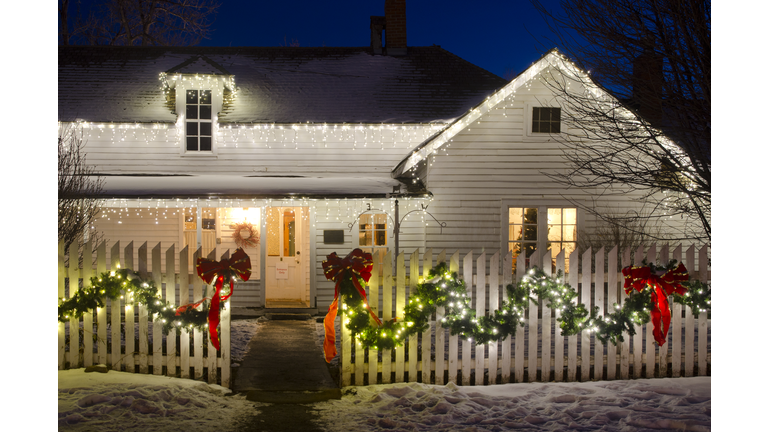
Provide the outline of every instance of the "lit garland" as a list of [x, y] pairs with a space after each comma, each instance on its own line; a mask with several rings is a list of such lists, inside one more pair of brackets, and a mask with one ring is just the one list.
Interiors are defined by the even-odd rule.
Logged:
[[[546, 307], [556, 309], [562, 336], [575, 335], [584, 330], [594, 334], [603, 343], [610, 341], [615, 345], [624, 341], [624, 331], [632, 337], [635, 333], [635, 326], [649, 322], [652, 303], [651, 289], [631, 293], [622, 305], [614, 304], [614, 312], [599, 316], [599, 308], [595, 305], [590, 312], [583, 303], [577, 303], [577, 291], [563, 281], [562, 271], [554, 278], [537, 268], [532, 268], [519, 284], [507, 284], [508, 300], [503, 301], [500, 308], [488, 316], [477, 317], [467, 293], [465, 284], [455, 272], [449, 272], [447, 263], [442, 262], [429, 272], [429, 280], [418, 285], [405, 307], [403, 317], [384, 322], [379, 328], [370, 324], [368, 306], [349, 283], [341, 283], [342, 308], [346, 314], [345, 325], [364, 348], [389, 349], [402, 345], [408, 336], [428, 330], [430, 318], [438, 307], [444, 307], [446, 312], [440, 323], [450, 329], [452, 335], [460, 334], [464, 339], [481, 344], [501, 340], [515, 334], [518, 325], [524, 325], [524, 315], [530, 301], [537, 305], [546, 300]], [[695, 315], [706, 312], [710, 309], [711, 291], [707, 285], [699, 281], [684, 282], [688, 289], [685, 295], [674, 294], [675, 301], [690, 307]], [[673, 259], [666, 268], [644, 263], [654, 272], [673, 269], [675, 263]]]
[[[139, 305], [146, 305], [148, 311], [155, 321], [161, 320], [165, 334], [174, 328], [195, 329], [207, 329], [208, 311], [200, 310], [190, 307], [177, 315], [176, 307], [158, 296], [158, 291], [154, 281], [143, 281], [137, 273], [127, 269], [119, 269], [115, 271], [102, 273], [100, 277], [90, 277], [91, 285], [78, 290], [68, 299], [61, 299], [58, 309], [58, 321], [67, 322], [72, 318], [79, 319], [86, 313], [91, 311], [98, 307], [105, 307], [107, 298], [113, 301], [124, 298], [126, 304]], [[224, 308], [224, 302], [220, 302], [220, 309]], [[223, 288], [228, 292], [228, 287]]]

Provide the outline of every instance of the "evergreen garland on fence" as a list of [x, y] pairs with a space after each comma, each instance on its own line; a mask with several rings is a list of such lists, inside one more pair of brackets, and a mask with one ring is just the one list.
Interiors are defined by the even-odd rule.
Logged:
[[[545, 301], [544, 307], [556, 309], [559, 314], [557, 319], [563, 336], [575, 335], [584, 330], [594, 334], [604, 344], [609, 341], [615, 345], [624, 341], [624, 331], [633, 337], [636, 325], [650, 322], [651, 290], [647, 288], [641, 292], [632, 291], [622, 305], [614, 304], [614, 312], [598, 316], [599, 308], [595, 305], [589, 312], [583, 303], [577, 303], [577, 291], [564, 281], [561, 270], [554, 278], [538, 268], [532, 268], [519, 284], [507, 284], [507, 300], [503, 301], [499, 309], [488, 316], [477, 317], [467, 293], [464, 281], [458, 278], [457, 272], [449, 272], [447, 263], [442, 262], [429, 272], [429, 280], [417, 285], [405, 307], [403, 317], [385, 321], [380, 328], [371, 324], [367, 307], [349, 278], [341, 283], [342, 308], [347, 315], [344, 324], [363, 347], [377, 349], [392, 349], [396, 346], [401, 346], [408, 336], [428, 330], [430, 318], [438, 307], [445, 307], [445, 314], [441, 321], [443, 327], [449, 327], [452, 335], [461, 335], [464, 339], [481, 344], [502, 340], [516, 332], [518, 325], [525, 325], [524, 313], [531, 299], [536, 305]], [[710, 310], [711, 290], [707, 285], [699, 281], [692, 281], [684, 284], [689, 289], [685, 296], [673, 294], [676, 301], [690, 307], [696, 316]], [[673, 259], [667, 266], [662, 267], [642, 262], [654, 272], [672, 269], [676, 263]]]
[[[90, 279], [91, 284], [75, 291], [69, 299], [61, 299], [58, 309], [58, 321], [64, 323], [73, 318], [79, 319], [86, 313], [94, 310], [98, 307], [106, 307], [106, 299], [114, 300], [124, 299], [126, 304], [139, 305], [146, 305], [149, 314], [155, 320], [162, 320], [164, 334], [175, 328], [198, 329], [202, 330], [207, 328], [208, 311], [204, 310], [199, 311], [191, 307], [176, 316], [176, 307], [158, 296], [158, 291], [154, 281], [143, 281], [137, 273], [127, 269], [119, 269], [115, 271], [103, 273]], [[224, 301], [219, 305], [223, 309]], [[225, 285], [224, 290], [230, 289]], [[70, 292], [74, 289], [70, 285]]]

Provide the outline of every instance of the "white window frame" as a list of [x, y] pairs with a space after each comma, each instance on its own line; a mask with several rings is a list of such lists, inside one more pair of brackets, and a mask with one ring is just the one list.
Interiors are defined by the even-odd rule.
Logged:
[[[552, 141], [555, 137], [559, 137], [568, 132], [564, 118], [564, 111], [561, 105], [552, 100], [548, 101], [542, 101], [526, 102], [524, 110], [524, 140], [529, 141], [539, 141], [543, 142]], [[533, 132], [533, 108], [561, 108], [560, 133], [555, 133]]]
[[504, 252], [507, 253], [510, 241], [509, 236], [509, 208], [537, 208], [539, 216], [537, 226], [537, 250], [541, 250], [545, 252], [539, 254], [538, 261], [532, 264], [542, 268], [543, 257], [547, 251], [547, 229], [548, 221], [546, 216], [548, 208], [576, 208], [577, 213], [576, 224], [577, 234], [576, 238], [578, 240], [584, 228], [585, 219], [584, 214], [585, 212], [580, 208], [581, 206], [565, 200], [502, 200], [501, 213], [501, 242]]
[[[218, 145], [217, 141], [218, 129], [218, 114], [221, 110], [223, 99], [222, 95], [224, 88], [222, 82], [218, 79], [212, 79], [207, 81], [205, 85], [200, 85], [195, 82], [199, 80], [188, 79], [190, 80], [181, 79], [176, 82], [176, 103], [177, 121], [176, 126], [179, 132], [179, 139], [178, 143], [181, 156], [187, 158], [217, 159], [218, 155]], [[186, 115], [187, 105], [186, 100], [187, 90], [211, 90], [211, 151], [187, 150], [187, 120]]]

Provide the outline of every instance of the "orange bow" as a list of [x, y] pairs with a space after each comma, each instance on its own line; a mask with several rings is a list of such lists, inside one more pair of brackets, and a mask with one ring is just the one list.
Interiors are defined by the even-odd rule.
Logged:
[[[372, 254], [356, 249], [343, 259], [339, 258], [335, 252], [327, 256], [327, 260], [322, 263], [326, 279], [336, 281], [334, 299], [324, 320], [325, 337], [323, 347], [326, 361], [330, 362], [336, 355], [334, 322], [337, 314], [341, 282], [345, 279], [350, 278], [364, 301], [367, 305], [367, 300], [364, 287], [360, 285], [358, 278], [362, 278], [366, 283], [370, 279], [373, 266]], [[377, 316], [368, 308], [370, 314], [380, 327], [381, 322]]]
[[650, 268], [646, 266], [640, 267], [628, 266], [622, 269], [625, 280], [624, 288], [627, 295], [634, 289], [641, 293], [645, 286], [650, 286], [653, 291], [651, 293], [653, 305], [651, 312], [652, 323], [654, 327], [653, 332], [654, 337], [659, 346], [665, 344], [671, 318], [668, 296], [674, 293], [685, 295], [688, 289], [679, 283], [689, 279], [687, 270], [682, 263], [678, 263], [674, 268], [662, 274], [652, 273]]

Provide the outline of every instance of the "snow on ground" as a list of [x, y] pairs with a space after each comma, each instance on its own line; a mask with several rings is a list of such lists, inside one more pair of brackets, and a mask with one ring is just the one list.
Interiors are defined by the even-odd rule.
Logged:
[[[329, 431], [370, 430], [459, 430], [490, 431], [515, 429], [538, 430], [585, 430], [626, 431], [667, 430], [711, 431], [711, 377], [576, 383], [536, 383], [467, 387], [453, 385], [395, 384], [345, 388], [343, 399], [313, 404], [319, 426]], [[191, 380], [111, 371], [107, 373], [85, 373], [83, 369], [58, 371], [58, 430], [86, 431], [137, 430], [231, 430], [239, 417], [258, 415], [261, 404], [246, 401], [244, 395], [235, 395], [227, 388]], [[235, 364], [245, 356], [248, 341], [258, 330], [259, 320], [233, 320], [232, 331], [232, 357]]]

